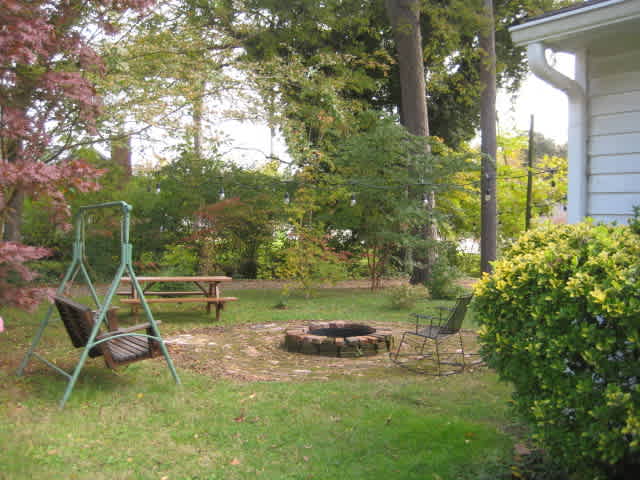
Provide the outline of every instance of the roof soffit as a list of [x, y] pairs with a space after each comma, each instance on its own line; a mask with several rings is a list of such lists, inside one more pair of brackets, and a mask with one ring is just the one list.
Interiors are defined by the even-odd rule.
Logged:
[[573, 52], [587, 48], [605, 53], [608, 47], [614, 48], [617, 43], [627, 42], [632, 38], [636, 40], [640, 37], [640, 0], [611, 0], [609, 1], [592, 4], [566, 12], [562, 12], [557, 15], [551, 15], [510, 28], [512, 39], [516, 45], [523, 46], [540, 42], [557, 51]]

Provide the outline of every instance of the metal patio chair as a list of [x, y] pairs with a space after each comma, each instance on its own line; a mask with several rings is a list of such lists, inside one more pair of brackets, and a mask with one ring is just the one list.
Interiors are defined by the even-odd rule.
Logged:
[[[472, 295], [458, 297], [453, 308], [442, 308], [438, 316], [414, 313], [410, 315], [416, 322], [415, 330], [404, 332], [396, 350], [390, 353], [390, 357], [393, 362], [399, 365], [418, 372], [438, 376], [449, 375], [462, 372], [465, 367], [465, 359], [464, 346], [460, 330], [468, 308]], [[443, 366], [453, 367], [453, 369], [443, 370]]]

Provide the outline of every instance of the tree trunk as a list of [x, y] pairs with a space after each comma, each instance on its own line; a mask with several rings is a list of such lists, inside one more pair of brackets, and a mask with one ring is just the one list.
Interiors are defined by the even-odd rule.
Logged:
[[[4, 212], [0, 211], [0, 219], [2, 222], [2, 240], [7, 241], [21, 243], [22, 239], [21, 229], [23, 220], [22, 218], [25, 196], [18, 186], [9, 197]], [[9, 163], [14, 163], [19, 159], [21, 147], [20, 141], [4, 139], [5, 149], [3, 155]]]
[[203, 123], [204, 101], [206, 82], [203, 80], [199, 80], [197, 87], [197, 95], [194, 99], [193, 104], [193, 132], [194, 152], [198, 158], [203, 158], [202, 137]]
[[399, 67], [401, 98], [400, 110], [402, 114], [403, 124], [410, 133], [419, 136], [429, 136], [427, 111], [425, 73], [423, 62], [421, 33], [420, 26], [420, 2], [416, 0], [385, 0], [387, 13], [393, 28]]
[[[393, 29], [399, 67], [401, 100], [400, 104], [401, 122], [412, 135], [427, 137], [429, 132], [425, 76], [422, 51], [422, 40], [420, 26], [420, 2], [416, 0], [385, 0], [386, 10]], [[411, 277], [411, 283], [416, 284], [425, 282], [430, 276], [436, 257], [434, 248], [429, 248], [424, 255], [414, 255], [417, 264], [413, 269]], [[437, 238], [437, 231], [434, 221], [429, 221], [420, 231], [425, 240], [435, 242]], [[429, 200], [425, 207], [430, 214], [435, 207], [435, 194], [431, 191], [428, 196]], [[406, 257], [411, 259], [411, 254], [407, 252]]]
[[22, 218], [24, 202], [25, 197], [23, 192], [17, 190], [11, 197], [7, 205], [7, 210], [4, 223], [3, 234], [3, 240], [13, 242], [22, 243], [22, 238], [21, 230], [22, 226]]
[[131, 178], [132, 174], [132, 164], [131, 141], [131, 137], [122, 133], [115, 139], [111, 140], [111, 158], [113, 162], [119, 165], [123, 168], [124, 176], [127, 180]]
[[481, 98], [480, 124], [481, 128], [481, 151], [483, 155], [481, 169], [481, 272], [492, 272], [491, 262], [497, 258], [497, 209], [496, 186], [496, 154], [497, 150], [496, 135], [496, 67], [495, 40], [495, 28], [493, 10], [493, 0], [484, 0], [484, 14], [486, 18], [486, 23], [480, 35], [479, 44], [484, 57], [480, 65], [480, 80], [483, 87]]

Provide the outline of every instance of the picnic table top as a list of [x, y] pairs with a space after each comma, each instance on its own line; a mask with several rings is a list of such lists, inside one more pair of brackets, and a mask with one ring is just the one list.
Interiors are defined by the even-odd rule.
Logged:
[[[210, 283], [219, 282], [228, 282], [232, 281], [232, 278], [227, 276], [136, 276], [137, 280], [140, 282], [212, 282]], [[127, 283], [131, 282], [131, 277], [123, 277], [120, 281]]]

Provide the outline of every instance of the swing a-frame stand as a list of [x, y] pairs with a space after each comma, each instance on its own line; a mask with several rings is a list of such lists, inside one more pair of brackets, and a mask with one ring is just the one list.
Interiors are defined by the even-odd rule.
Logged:
[[[73, 259], [60, 285], [56, 291], [56, 305], [75, 346], [84, 346], [77, 364], [70, 374], [36, 352], [39, 343], [54, 311], [54, 304], [49, 307], [17, 372], [18, 377], [22, 375], [32, 358], [36, 358], [67, 378], [68, 383], [59, 405], [62, 409], [71, 394], [88, 356], [96, 356], [103, 353], [109, 366], [125, 351], [136, 345], [148, 344], [150, 356], [159, 351], [164, 356], [167, 365], [176, 383], [180, 381], [163, 339], [133, 269], [132, 262], [132, 246], [129, 239], [130, 219], [131, 206], [122, 201], [80, 207], [74, 222], [75, 236], [73, 247]], [[122, 213], [121, 232], [121, 247], [120, 264], [105, 297], [102, 302], [97, 294], [85, 264], [85, 242], [84, 233], [87, 214], [92, 211], [107, 208], [120, 208]], [[133, 333], [131, 329], [112, 329], [110, 307], [119, 284], [125, 274], [130, 278], [145, 313], [148, 323], [144, 325], [147, 333]], [[63, 297], [67, 284], [80, 273], [86, 282], [96, 306], [95, 312], [84, 306]], [[105, 335], [99, 335], [100, 325], [105, 325], [110, 331]], [[128, 363], [135, 360], [122, 357], [120, 364]]]

